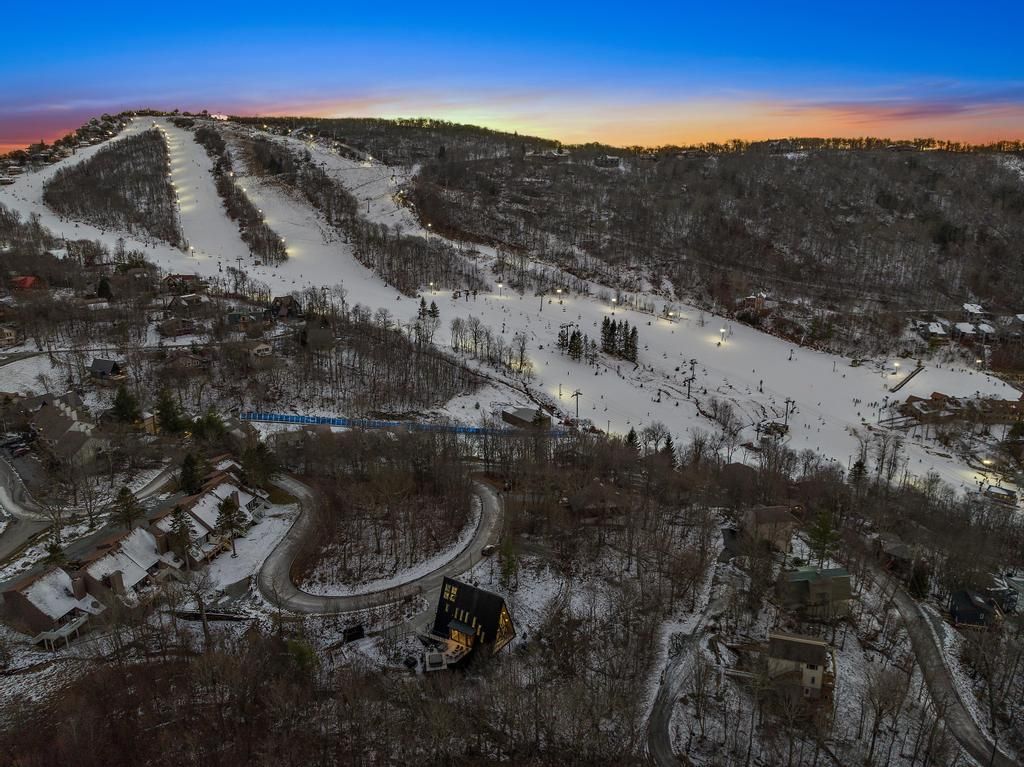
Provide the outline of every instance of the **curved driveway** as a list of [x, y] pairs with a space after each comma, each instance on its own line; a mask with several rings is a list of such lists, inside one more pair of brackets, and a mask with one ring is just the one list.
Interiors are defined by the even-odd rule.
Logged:
[[298, 498], [302, 508], [298, 517], [285, 537], [265, 560], [257, 576], [258, 587], [263, 597], [276, 606], [298, 613], [311, 614], [334, 614], [361, 610], [393, 603], [409, 597], [428, 593], [440, 587], [444, 577], [456, 576], [470, 569], [482, 559], [481, 548], [496, 541], [499, 529], [501, 503], [495, 490], [480, 482], [474, 482], [474, 490], [481, 503], [480, 521], [471, 541], [457, 556], [437, 569], [400, 585], [378, 591], [355, 595], [322, 596], [310, 594], [297, 588], [291, 578], [291, 566], [304, 539], [311, 533], [312, 519], [307, 507], [315, 501], [312, 489], [290, 477], [283, 477], [275, 481], [278, 485]]

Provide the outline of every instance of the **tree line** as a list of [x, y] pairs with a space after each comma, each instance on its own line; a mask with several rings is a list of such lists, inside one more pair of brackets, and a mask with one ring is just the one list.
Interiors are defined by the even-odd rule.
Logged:
[[43, 201], [60, 215], [82, 220], [106, 229], [125, 229], [131, 232], [143, 232], [176, 246], [183, 246], [184, 240], [180, 225], [175, 191], [169, 179], [170, 161], [166, 144], [159, 130], [151, 129], [104, 147], [86, 161], [57, 171], [44, 187]]

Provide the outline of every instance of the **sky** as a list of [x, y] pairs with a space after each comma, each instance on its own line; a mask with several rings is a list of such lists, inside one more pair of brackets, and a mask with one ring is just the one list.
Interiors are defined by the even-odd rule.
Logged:
[[568, 143], [596, 141], [618, 145], [655, 145], [800, 136], [930, 137], [977, 142], [1024, 138], [1024, 56], [1019, 55], [1019, 4], [996, 0], [980, 6], [948, 2], [788, 3], [734, 2], [548, 3], [301, 2], [92, 2], [59, 1], [44, 7], [20, 2], [0, 11], [6, 33], [0, 51], [0, 151], [61, 136], [95, 115], [142, 107], [248, 114], [294, 114], [328, 116], [434, 117], [558, 139]]

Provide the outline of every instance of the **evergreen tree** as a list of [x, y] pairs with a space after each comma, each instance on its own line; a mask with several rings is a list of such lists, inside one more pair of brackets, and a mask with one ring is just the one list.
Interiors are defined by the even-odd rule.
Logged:
[[819, 567], [823, 566], [825, 560], [829, 558], [835, 551], [839, 538], [839, 534], [833, 527], [831, 515], [827, 510], [821, 510], [808, 532], [808, 541], [811, 551], [815, 557]]
[[611, 319], [609, 325], [608, 345], [605, 350], [609, 355], [618, 356], [618, 342], [619, 326], [615, 319]]
[[573, 360], [577, 361], [581, 358], [582, 352], [582, 340], [580, 332], [578, 330], [574, 330], [569, 339], [569, 347], [568, 351], [569, 355]]
[[592, 365], [596, 363], [598, 354], [598, 347], [596, 341], [592, 339], [590, 339], [586, 349], [586, 354], [587, 362]]
[[279, 470], [279, 466], [276, 455], [262, 442], [258, 442], [253, 446], [246, 448], [243, 452], [241, 460], [244, 478], [251, 484], [260, 487], [268, 483]]
[[421, 299], [418, 311], [418, 316], [421, 320], [426, 316], [427, 312], [427, 307], [424, 296]]
[[626, 444], [633, 452], [638, 454], [640, 450], [640, 442], [635, 428], [631, 427], [626, 438]]
[[179, 473], [179, 485], [182, 491], [190, 495], [195, 494], [201, 487], [201, 479], [199, 463], [194, 454], [190, 452], [185, 455]]
[[219, 415], [212, 408], [204, 415], [194, 420], [192, 428], [193, 434], [198, 440], [208, 442], [214, 442], [222, 438], [226, 431], [223, 421]]
[[673, 440], [672, 440], [671, 435], [667, 435], [664, 444], [660, 450], [660, 454], [666, 458], [669, 464], [673, 469], [676, 468], [677, 464], [676, 454]]
[[171, 527], [170, 532], [172, 544], [172, 548], [182, 553], [187, 568], [189, 565], [190, 559], [188, 551], [190, 545], [193, 532], [188, 514], [182, 506], [176, 506], [171, 515]]
[[133, 528], [134, 522], [142, 516], [142, 509], [134, 495], [127, 486], [122, 486], [115, 501], [114, 510], [115, 516], [119, 522], [129, 530]]
[[428, 315], [432, 318], [436, 319], [440, 317], [440, 312], [436, 302], [432, 301], [428, 311]]
[[105, 275], [99, 279], [96, 291], [98, 297], [107, 300], [112, 299], [112, 292], [109, 281]]
[[235, 497], [231, 495], [221, 501], [218, 507], [218, 515], [216, 523], [217, 533], [230, 537], [232, 546], [232, 557], [237, 557], [235, 539], [244, 530], [244, 520]]
[[65, 564], [67, 560], [63, 549], [59, 541], [55, 538], [51, 538], [45, 549], [46, 554], [43, 560], [45, 564], [59, 566]]
[[177, 404], [173, 398], [169, 390], [164, 389], [159, 392], [156, 408], [159, 426], [164, 431], [171, 434], [177, 434], [184, 430], [185, 426], [185, 421]]
[[558, 340], [557, 345], [563, 352], [568, 349], [569, 339], [568, 329], [565, 327], [561, 327], [559, 331]]
[[139, 419], [141, 415], [137, 399], [131, 394], [122, 383], [118, 388], [113, 403], [113, 414], [116, 420], [123, 423], [133, 423]]
[[603, 318], [601, 332], [601, 351], [605, 353], [611, 353], [614, 347], [614, 332], [611, 319], [607, 315]]
[[638, 358], [638, 331], [635, 326], [631, 329], [626, 346], [626, 351], [625, 358], [630, 361], [636, 363]]

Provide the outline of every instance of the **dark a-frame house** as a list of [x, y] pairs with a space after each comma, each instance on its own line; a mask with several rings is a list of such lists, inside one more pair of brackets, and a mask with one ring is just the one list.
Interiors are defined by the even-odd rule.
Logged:
[[453, 641], [471, 650], [487, 648], [491, 654], [495, 654], [509, 644], [516, 634], [510, 613], [503, 597], [450, 578], [445, 577], [434, 621], [433, 634]]

